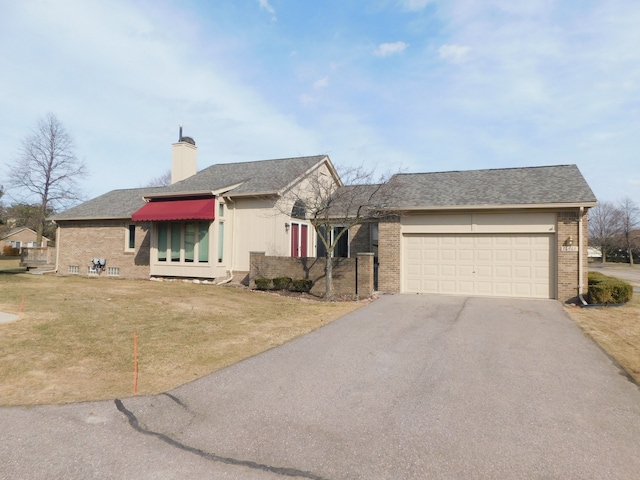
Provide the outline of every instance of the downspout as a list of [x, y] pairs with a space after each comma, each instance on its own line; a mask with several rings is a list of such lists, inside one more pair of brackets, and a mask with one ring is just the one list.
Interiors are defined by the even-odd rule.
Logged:
[[234, 262], [234, 250], [235, 242], [234, 244], [235, 234], [235, 215], [236, 217], [235, 210], [236, 210], [235, 206], [235, 202], [229, 197], [223, 197], [227, 202], [231, 202], [233, 205], [233, 214], [231, 232], [231, 263], [229, 273], [229, 278], [225, 279], [215, 285], [222, 285], [228, 283], [232, 281], [234, 276], [233, 272]]
[[587, 305], [587, 303], [583, 297], [583, 244], [583, 223], [584, 207], [580, 206], [578, 226], [579, 227], [578, 236], [578, 258], [579, 266], [578, 271], [579, 275], [578, 286], [578, 296], [583, 305]]

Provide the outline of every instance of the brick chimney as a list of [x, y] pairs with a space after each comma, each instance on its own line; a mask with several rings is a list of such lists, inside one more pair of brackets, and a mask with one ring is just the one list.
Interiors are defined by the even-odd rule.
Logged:
[[197, 170], [197, 148], [193, 139], [182, 135], [182, 124], [179, 131], [179, 139], [177, 143], [172, 144], [172, 159], [171, 182], [173, 184], [196, 174]]

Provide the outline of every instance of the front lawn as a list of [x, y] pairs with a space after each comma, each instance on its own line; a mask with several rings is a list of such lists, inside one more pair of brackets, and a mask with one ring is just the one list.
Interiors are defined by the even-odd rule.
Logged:
[[586, 334], [592, 338], [613, 358], [624, 368], [629, 375], [635, 379], [636, 383], [640, 385], [640, 300], [636, 292], [631, 301], [620, 307], [586, 308], [579, 308], [575, 307], [568, 310], [572, 318], [582, 329]]
[[133, 333], [137, 332], [139, 357], [138, 394], [151, 394], [165, 391], [305, 334], [359, 307], [362, 303], [349, 302], [329, 303], [291, 298], [239, 288], [176, 282], [129, 281], [100, 278], [63, 277], [0, 273], [0, 312], [17, 314], [24, 297], [23, 311], [18, 321], [0, 325], [0, 403], [4, 405], [58, 403], [115, 398], [133, 395]]

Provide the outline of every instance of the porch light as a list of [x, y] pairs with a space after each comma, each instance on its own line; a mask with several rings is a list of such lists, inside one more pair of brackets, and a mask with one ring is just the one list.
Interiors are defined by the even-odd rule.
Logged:
[[289, 223], [285, 223], [285, 229], [286, 233], [288, 233], [290, 229], [290, 225]]
[[565, 242], [565, 246], [572, 246], [573, 244], [573, 240], [571, 236], [569, 236]]

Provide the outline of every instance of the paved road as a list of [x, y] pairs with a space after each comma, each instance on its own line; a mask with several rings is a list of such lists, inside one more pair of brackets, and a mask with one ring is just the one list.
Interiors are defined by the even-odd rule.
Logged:
[[159, 478], [280, 479], [287, 478], [336, 479], [512, 478], [613, 479], [637, 478], [640, 465], [640, 390], [572, 323], [558, 302], [433, 296], [389, 295], [311, 334], [162, 395], [74, 405], [0, 409], [0, 478]]
[[589, 270], [598, 271], [606, 275], [613, 276], [636, 284], [640, 284], [640, 268], [634, 267], [633, 268], [624, 264], [617, 264], [613, 265], [607, 264], [604, 266], [597, 264], [589, 264]]

